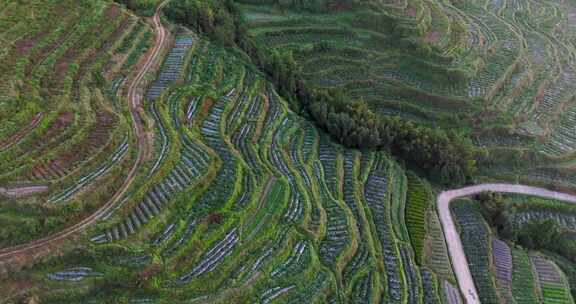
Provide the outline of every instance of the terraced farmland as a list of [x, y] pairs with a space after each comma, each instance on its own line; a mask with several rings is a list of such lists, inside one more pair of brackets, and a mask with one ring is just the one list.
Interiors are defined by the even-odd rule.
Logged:
[[573, 302], [567, 288], [567, 284], [562, 274], [553, 263], [537, 256], [531, 256], [530, 259], [537, 275], [540, 286], [542, 300], [548, 303], [568, 303]]
[[8, 1], [2, 11], [2, 38], [11, 43], [2, 57], [2, 86], [10, 87], [10, 93], [2, 94], [1, 127], [0, 172], [0, 183], [8, 189], [32, 186], [49, 187], [39, 197], [23, 198], [18, 204], [8, 203], [3, 204], [1, 215], [8, 222], [0, 228], [3, 236], [0, 241], [2, 246], [13, 245], [53, 233], [91, 213], [113, 194], [120, 184], [126, 169], [134, 159], [134, 138], [130, 133], [128, 116], [122, 113], [117, 102], [107, 94], [109, 90], [119, 91], [119, 79], [125, 79], [132, 71], [123, 67], [123, 63], [131, 56], [136, 63], [143, 54], [131, 55], [137, 45], [152, 28], [114, 3], [99, 1], [78, 3], [77, 1], [32, 1], [26, 5]]
[[470, 201], [456, 201], [451, 204], [451, 210], [457, 220], [463, 242], [464, 249], [473, 275], [475, 285], [478, 290], [481, 302], [486, 303], [497, 303], [501, 301], [497, 292], [494, 276], [490, 271], [490, 246], [489, 237], [490, 235], [489, 228], [483, 219], [477, 205]]
[[[77, 1], [33, 0], [0, 2], [0, 291], [0, 303], [462, 303], [471, 295], [464, 293], [447, 240], [451, 240], [434, 202], [444, 185], [425, 178], [429, 173], [382, 148], [356, 149], [342, 146], [313, 123], [304, 106], [285, 95], [286, 87], [236, 45], [219, 43], [222, 27], [207, 32], [205, 24], [177, 24], [161, 14], [170, 1], [127, 1]], [[574, 4], [566, 1], [382, 1], [353, 5], [327, 2], [328, 13], [293, 8], [284, 4], [245, 0], [236, 7], [249, 24], [248, 33], [278, 55], [290, 51], [306, 82], [316, 89], [337, 89], [339, 94], [366, 101], [376, 113], [469, 135], [480, 152], [474, 160], [481, 167], [470, 183], [508, 179], [572, 190], [575, 186], [572, 155], [575, 150], [574, 115]], [[453, 218], [481, 303], [574, 303], [575, 261], [540, 248], [522, 248], [519, 239], [504, 239], [497, 227], [490, 227], [479, 196], [454, 200], [446, 210]], [[569, 249], [576, 249], [576, 210], [557, 201], [505, 195], [501, 205], [512, 210], [503, 215], [513, 233], [546, 221], [555, 227]], [[195, 7], [205, 23], [229, 26], [218, 10], [202, 16], [210, 4]]]
[[[493, 232], [487, 229], [488, 225], [482, 217], [479, 203], [468, 199], [461, 199], [451, 203], [451, 210], [456, 219], [461, 238], [471, 272], [482, 303], [510, 302], [533, 303], [573, 303], [567, 276], [571, 274], [571, 263], [561, 258], [554, 259], [555, 255], [549, 252], [538, 254], [509, 244], [496, 238]], [[539, 199], [524, 197], [526, 205], [533, 204], [532, 208], [538, 205]], [[557, 202], [555, 205], [547, 204], [552, 208], [558, 208], [564, 204]], [[519, 201], [518, 195], [512, 195], [513, 201]], [[566, 272], [560, 269], [559, 265], [563, 266]], [[546, 258], [545, 255], [551, 255], [552, 259]], [[550, 212], [549, 216], [553, 218], [554, 214]], [[531, 205], [523, 207], [529, 209]], [[537, 229], [544, 229], [539, 225]], [[488, 299], [487, 295], [494, 298]], [[485, 243], [491, 239], [491, 243]], [[559, 261], [558, 265], [553, 261]], [[483, 269], [488, 271], [479, 271]]]
[[[424, 284], [440, 286], [444, 281], [417, 260], [405, 227], [405, 218], [409, 218], [410, 234], [419, 245], [426, 235], [425, 222], [417, 214], [428, 207], [419, 202], [422, 185], [417, 182], [406, 185], [405, 172], [386, 153], [350, 150], [333, 143], [304, 119], [295, 114], [262, 75], [254, 72], [250, 65], [234, 54], [185, 29], [178, 29], [166, 51], [167, 55], [145, 96], [146, 129], [155, 144], [151, 146], [136, 188], [128, 193], [80, 242], [86, 244], [82, 252], [71, 252], [38, 265], [31, 273], [34, 281], [50, 288], [41, 291], [41, 298], [48, 303], [68, 299], [99, 299], [106, 302], [113, 297], [127, 297], [135, 301], [157, 301], [193, 299], [200, 301], [251, 301], [300, 303], [304, 300], [366, 303], [376, 301], [419, 302], [424, 298], [439, 299], [444, 297], [441, 287], [423, 291]], [[76, 168], [77, 183], [66, 184], [66, 171], [54, 176], [63, 179], [62, 188], [51, 184], [49, 194], [33, 198], [39, 205], [43, 199], [57, 210], [79, 204], [102, 176], [118, 176], [115, 163], [130, 159], [131, 140], [126, 136], [110, 146], [107, 158], [99, 165]], [[113, 76], [109, 93], [101, 97], [111, 113], [123, 108], [119, 76]], [[135, 282], [146, 282], [143, 292], [133, 295], [128, 287], [104, 287], [113, 277]], [[147, 26], [139, 22], [125, 35], [136, 51]], [[72, 287], [71, 283], [110, 289], [106, 295]], [[406, 217], [393, 218], [403, 212], [408, 190], [415, 193]], [[195, 89], [202, 83], [210, 83], [213, 91]], [[113, 130], [122, 130], [122, 118], [116, 118]], [[121, 131], [94, 131], [106, 135], [114, 143], [112, 135]], [[120, 39], [121, 53], [131, 53]], [[145, 274], [144, 281], [128, 279]], [[33, 180], [41, 182], [43, 175], [35, 174]]]
[[[438, 126], [471, 134], [475, 145], [487, 151], [497, 165], [482, 167], [482, 175], [503, 180], [521, 177], [524, 181], [542, 183], [528, 171], [574, 156], [573, 94], [575, 74], [573, 70], [574, 36], [571, 15], [573, 4], [566, 1], [424, 1], [410, 0], [358, 5], [351, 9], [328, 8], [319, 12], [302, 9], [290, 9], [289, 5], [275, 5], [270, 1], [242, 1], [250, 32], [257, 40], [279, 52], [291, 52], [302, 70], [306, 82], [316, 89], [338, 89], [351, 99], [361, 99], [368, 102], [373, 111], [383, 116], [396, 116], [425, 125]], [[538, 159], [532, 164], [520, 163], [528, 157]], [[514, 158], [518, 163], [506, 161]]]

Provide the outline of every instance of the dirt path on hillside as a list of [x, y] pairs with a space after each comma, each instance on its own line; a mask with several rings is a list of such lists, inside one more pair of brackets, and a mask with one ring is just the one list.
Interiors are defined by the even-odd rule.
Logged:
[[564, 193], [552, 191], [542, 188], [512, 184], [480, 184], [482, 185], [471, 186], [453, 190], [445, 191], [439, 194], [437, 198], [437, 205], [438, 209], [452, 264], [458, 283], [460, 290], [464, 296], [466, 303], [471, 304], [480, 303], [479, 299], [469, 267], [459, 234], [455, 226], [449, 207], [449, 203], [454, 199], [472, 195], [483, 192], [490, 192], [513, 193], [529, 195], [558, 200], [576, 204], [576, 195], [572, 195]]
[[30, 186], [12, 187], [8, 188], [0, 187], [0, 195], [3, 196], [10, 198], [17, 198], [40, 193], [47, 191], [49, 189], [48, 186], [44, 185], [28, 185]]
[[142, 100], [142, 96], [138, 90], [145, 75], [158, 60], [161, 53], [162, 47], [165, 44], [167, 33], [161, 23], [160, 16], [162, 8], [170, 1], [166, 0], [158, 7], [153, 19], [154, 30], [156, 34], [156, 38], [154, 46], [148, 54], [145, 62], [140, 68], [134, 79], [130, 83], [127, 96], [132, 117], [133, 128], [138, 142], [138, 152], [137, 159], [130, 171], [126, 179], [120, 188], [109, 201], [93, 214], [72, 226], [52, 235], [24, 244], [2, 249], [0, 251], [0, 261], [6, 261], [24, 254], [33, 254], [37, 250], [48, 247], [55, 242], [63, 240], [75, 234], [84, 230], [96, 222], [114, 208], [120, 199], [125, 193], [131, 185], [135, 178], [138, 170], [141, 166], [143, 162], [145, 153], [146, 145], [145, 139], [140, 122], [142, 121], [138, 111]]

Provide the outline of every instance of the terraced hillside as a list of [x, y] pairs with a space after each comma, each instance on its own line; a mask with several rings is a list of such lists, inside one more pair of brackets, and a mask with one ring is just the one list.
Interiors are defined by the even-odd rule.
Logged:
[[[572, 159], [576, 148], [573, 114], [574, 110], [574, 28], [574, 3], [567, 1], [422, 1], [418, 0], [386, 1], [361, 5], [348, 4], [352, 8], [325, 7], [316, 12], [288, 5], [273, 5], [271, 1], [246, 1], [243, 7], [250, 32], [259, 41], [279, 52], [291, 51], [302, 70], [306, 82], [316, 88], [341, 90], [351, 99], [363, 99], [369, 103], [373, 111], [384, 116], [399, 116], [423, 125], [439, 126], [469, 134], [477, 147], [489, 152], [489, 159], [481, 169], [481, 175], [504, 180], [518, 179], [543, 184], [558, 183], [565, 187], [573, 187], [573, 171], [559, 160]], [[530, 158], [531, 166], [522, 161]]]
[[2, 2], [1, 14], [3, 50], [0, 58], [2, 69], [0, 81], [0, 119], [2, 123], [0, 131], [0, 183], [4, 189], [14, 190], [14, 196], [27, 193], [21, 187], [27, 188], [31, 194], [40, 191], [37, 196], [21, 198], [15, 203], [6, 200], [12, 197], [3, 198], [1, 217], [4, 224], [0, 229], [0, 243], [3, 247], [34, 239], [57, 231], [91, 213], [109, 198], [121, 184], [127, 170], [135, 158], [135, 139], [130, 127], [130, 120], [118, 98], [123, 85], [132, 72], [133, 67], [140, 62], [153, 37], [151, 27], [139, 18], [113, 3], [102, 1], [29, 1], [26, 5], [16, 1]]
[[[81, 247], [71, 251], [63, 244], [62, 256], [48, 257], [44, 262], [2, 282], [9, 295], [18, 298], [20, 279], [26, 278], [26, 286], [41, 288], [26, 295], [37, 296], [44, 302], [95, 300], [107, 302], [123, 299], [139, 302], [167, 302], [191, 299], [207, 302], [352, 302], [372, 303], [376, 301], [435, 303], [446, 297], [441, 286], [454, 284], [451, 277], [438, 276], [421, 261], [426, 222], [419, 214], [429, 209], [429, 187], [412, 174], [408, 179], [404, 170], [383, 152], [349, 150], [333, 143], [306, 120], [293, 113], [272, 87], [254, 67], [232, 53], [185, 29], [176, 29], [156, 78], [145, 94], [146, 132], [155, 145], [148, 153], [137, 184], [116, 207], [80, 240]], [[116, 114], [117, 119], [106, 129], [89, 129], [86, 141], [93, 142], [109, 133], [121, 135], [104, 158], [95, 157], [94, 169], [85, 164], [75, 167], [76, 179], [69, 178], [65, 171], [52, 179], [51, 163], [6, 175], [6, 180], [44, 182], [49, 186], [46, 192], [29, 197], [5, 199], [3, 210], [14, 204], [14, 211], [1, 214], [11, 223], [4, 228], [7, 234], [20, 232], [17, 217], [24, 205], [73, 214], [87, 201], [101, 202], [111, 190], [104, 187], [122, 176], [121, 163], [131, 158], [131, 135], [121, 123], [123, 114]], [[140, 41], [150, 41], [149, 26], [135, 19], [134, 26], [117, 42], [118, 53], [142, 52]], [[102, 103], [112, 113], [121, 113], [126, 106], [114, 91], [122, 91], [124, 76], [118, 76], [99, 89]], [[126, 66], [131, 54], [108, 62], [104, 66]], [[93, 148], [86, 147], [87, 154], [105, 145], [100, 143]], [[73, 100], [62, 105], [73, 106], [81, 102]], [[8, 236], [6, 245], [19, 238]], [[39, 228], [39, 234], [50, 233]]]
[[[571, 293], [571, 286], [573, 264], [547, 250], [542, 253], [530, 251], [499, 239], [497, 235], [490, 230], [488, 224], [483, 218], [480, 203], [468, 199], [461, 199], [451, 204], [451, 210], [460, 231], [461, 238], [471, 272], [482, 303], [574, 303]], [[518, 207], [532, 214], [539, 214], [541, 219], [547, 219], [555, 221], [554, 207], [573, 208], [556, 201], [553, 205], [542, 206], [542, 200], [513, 194], [505, 204], [517, 204], [522, 201]], [[522, 222], [526, 225], [531, 222], [535, 223], [535, 229], [539, 230], [541, 234], [545, 233], [544, 225], [535, 217], [524, 215], [524, 211], [507, 215], [512, 223]], [[569, 236], [567, 241], [555, 240], [551, 242], [562, 242], [561, 246], [567, 246], [571, 241]], [[564, 213], [563, 217], [570, 218], [570, 213]], [[560, 225], [565, 225], [566, 221], [562, 221]]]
[[[311, 122], [295, 102], [281, 96], [282, 87], [260, 70], [240, 48], [220, 45], [199, 29], [176, 24], [161, 14], [168, 1], [44, 1], [33, 0], [0, 2], [0, 303], [464, 303], [434, 201], [441, 187], [423, 178], [425, 173], [379, 149], [352, 149], [341, 146]], [[348, 7], [340, 1], [322, 1], [333, 13], [309, 12], [306, 0], [298, 11], [263, 0], [238, 5], [256, 38], [278, 53], [292, 50], [309, 83], [316, 88], [337, 88], [353, 97], [364, 99], [378, 114], [473, 135], [477, 147], [486, 149], [476, 180], [512, 179], [573, 189], [571, 133], [573, 34], [570, 1], [378, 1], [367, 5], [385, 13], [379, 20], [364, 7]], [[562, 252], [523, 248], [499, 235], [502, 231], [485, 220], [486, 212], [474, 197], [454, 201], [450, 206], [482, 303], [573, 303], [576, 278], [573, 261]], [[557, 202], [509, 195], [502, 204], [514, 210], [504, 214], [515, 232], [546, 222], [557, 228], [568, 251], [575, 249], [576, 211]], [[215, 24], [229, 24], [212, 10]]]

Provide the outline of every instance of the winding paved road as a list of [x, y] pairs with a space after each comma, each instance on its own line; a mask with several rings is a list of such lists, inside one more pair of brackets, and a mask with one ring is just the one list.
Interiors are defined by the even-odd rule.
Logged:
[[564, 193], [551, 191], [543, 188], [513, 184], [481, 184], [479, 185], [441, 192], [437, 198], [437, 205], [452, 264], [458, 283], [460, 289], [467, 303], [470, 304], [480, 303], [479, 298], [473, 280], [459, 234], [456, 228], [449, 208], [449, 204], [453, 199], [472, 195], [483, 192], [494, 192], [523, 194], [553, 199], [564, 201], [576, 204], [576, 196]]
[[109, 201], [104, 204], [100, 209], [81, 221], [61, 231], [49, 236], [23, 244], [6, 248], [0, 249], [0, 261], [9, 259], [21, 254], [31, 253], [35, 250], [46, 247], [55, 242], [63, 240], [76, 233], [83, 231], [103, 217], [114, 208], [120, 199], [126, 192], [133, 182], [139, 169], [144, 161], [146, 145], [145, 139], [140, 122], [141, 121], [138, 109], [142, 100], [142, 96], [137, 92], [145, 75], [159, 58], [162, 47], [166, 40], [166, 31], [163, 27], [160, 18], [162, 8], [170, 1], [168, 0], [159, 5], [153, 18], [153, 24], [156, 37], [154, 46], [147, 55], [146, 60], [128, 87], [128, 92], [127, 96], [131, 115], [133, 122], [133, 130], [138, 142], [138, 153], [136, 161], [130, 170], [126, 179], [120, 188]]

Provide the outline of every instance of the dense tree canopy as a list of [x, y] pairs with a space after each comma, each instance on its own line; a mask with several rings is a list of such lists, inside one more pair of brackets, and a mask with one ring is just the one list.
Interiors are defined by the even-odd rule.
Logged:
[[[558, 254], [573, 262], [576, 262], [576, 255], [574, 254], [576, 245], [573, 232], [564, 230], [553, 219], [539, 220], [530, 222], [518, 229], [511, 222], [514, 213], [520, 211], [519, 207], [512, 204], [507, 204], [501, 194], [497, 193], [485, 193], [477, 196], [478, 201], [481, 202], [483, 215], [489, 225], [495, 229], [500, 238], [508, 240], [528, 249], [550, 251]], [[528, 205], [522, 208], [530, 208]], [[541, 211], [546, 213], [546, 210]]]
[[166, 10], [167, 15], [178, 22], [186, 24], [199, 32], [205, 33], [225, 46], [236, 46], [243, 50], [257, 67], [266, 74], [285, 98], [299, 105], [316, 123], [336, 140], [346, 146], [362, 149], [374, 148], [387, 150], [407, 164], [426, 174], [434, 181], [444, 184], [461, 184], [467, 182], [475, 170], [475, 152], [469, 140], [452, 132], [422, 126], [397, 118], [384, 117], [374, 114], [365, 102], [348, 98], [344, 93], [337, 91], [319, 90], [306, 84], [301, 72], [301, 67], [295, 62], [292, 52], [271, 50], [265, 46], [261, 45], [249, 35], [241, 13], [231, 0], [219, 1], [184, 0], [171, 2]]
[[152, 16], [154, 13], [157, 5], [159, 1], [157, 0], [114, 0], [117, 2], [125, 5], [130, 9], [136, 11], [141, 14], [147, 16]]
[[168, 17], [180, 23], [186, 24], [198, 32], [207, 34], [214, 39], [228, 46], [233, 46], [238, 36], [236, 32], [240, 27], [237, 23], [240, 19], [238, 10], [231, 0], [222, 1], [210, 0], [206, 1], [192, 0], [183, 0], [179, 1], [171, 1], [166, 8], [165, 11]]

